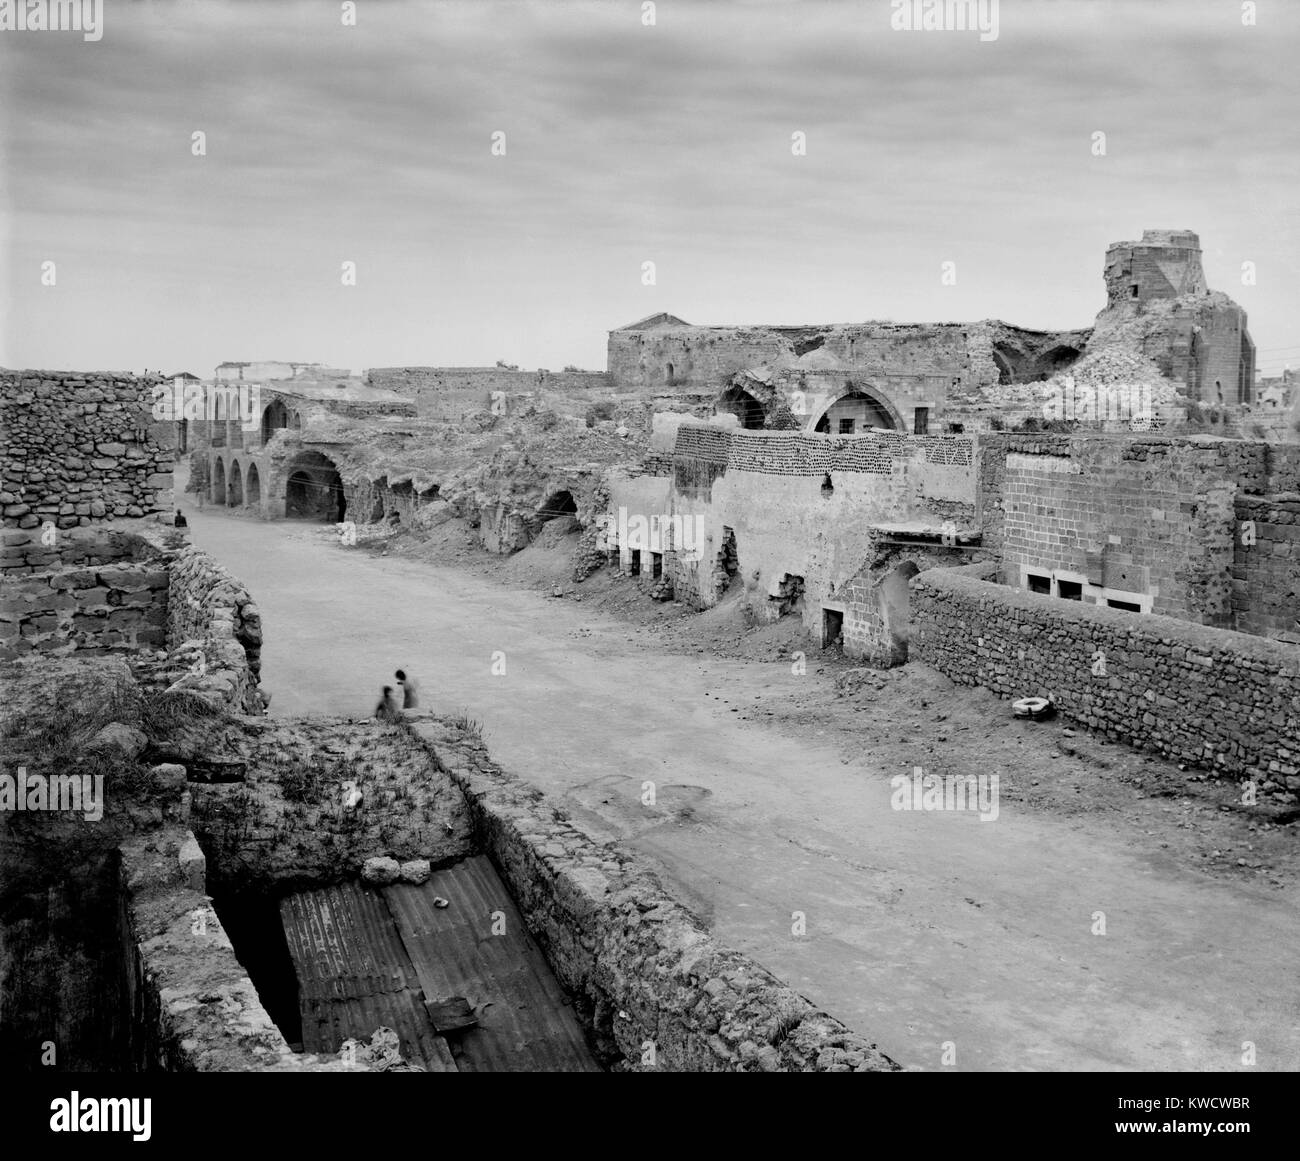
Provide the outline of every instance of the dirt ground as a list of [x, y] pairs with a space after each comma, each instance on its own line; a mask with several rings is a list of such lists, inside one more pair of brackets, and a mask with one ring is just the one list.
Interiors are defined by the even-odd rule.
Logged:
[[[637, 582], [600, 573], [578, 586], [568, 578], [570, 539], [557, 530], [512, 558], [487, 558], [454, 520], [423, 543], [401, 535], [383, 545], [343, 548], [330, 528], [192, 511], [193, 539], [247, 582], [263, 612], [263, 682], [273, 693], [272, 714], [370, 714], [381, 684], [399, 664], [418, 674], [427, 703], [479, 719], [494, 759], [542, 789], [597, 841], [637, 848], [724, 942], [746, 951], [910, 1069], [1237, 1070], [1246, 1041], [1255, 1045], [1260, 1069], [1300, 1068], [1300, 983], [1294, 970], [1297, 884], [1294, 825], [1274, 825], [1265, 809], [1240, 809], [1236, 789], [1070, 730], [1066, 722], [1016, 722], [1006, 703], [915, 664], [877, 674], [807, 645], [789, 622], [749, 631], [732, 605], [701, 614], [643, 596]], [[890, 777], [919, 767], [934, 774], [999, 774], [1000, 816], [986, 823], [971, 812], [891, 810]], [[806, 673], [792, 672], [793, 651], [807, 653]]]
[[1300, 868], [1300, 811], [1261, 795], [1257, 806], [1243, 806], [1241, 784], [1108, 741], [1064, 720], [1033, 722], [1013, 717], [1009, 703], [981, 689], [959, 687], [936, 670], [916, 662], [894, 670], [863, 667], [837, 648], [823, 649], [809, 638], [793, 615], [774, 625], [747, 626], [736, 591], [715, 608], [701, 613], [679, 602], [649, 599], [650, 582], [603, 570], [580, 583], [572, 582], [571, 560], [577, 534], [546, 535], [559, 521], [546, 527], [538, 541], [504, 559], [477, 548], [473, 532], [464, 521], [452, 520], [426, 541], [401, 534], [369, 550], [439, 563], [452, 563], [503, 583], [578, 602], [650, 632], [657, 650], [758, 662], [788, 662], [802, 651], [809, 672], [835, 681], [830, 703], [820, 682], [773, 700], [756, 696], [750, 704], [717, 698], [742, 720], [844, 746], [844, 764], [854, 765], [869, 739], [872, 764], [896, 771], [917, 763], [936, 774], [998, 773], [1002, 800], [1064, 815], [1109, 815], [1108, 825], [1130, 831], [1132, 839], [1207, 874], [1258, 880], [1276, 888], [1295, 883]]

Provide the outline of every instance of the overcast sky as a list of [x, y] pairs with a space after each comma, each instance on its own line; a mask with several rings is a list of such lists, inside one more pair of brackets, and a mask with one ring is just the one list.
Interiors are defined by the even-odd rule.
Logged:
[[[423, 364], [605, 367], [605, 332], [662, 309], [699, 324], [1003, 319], [1039, 329], [1088, 326], [1103, 303], [1104, 247], [1148, 228], [1191, 228], [1200, 234], [1208, 280], [1246, 307], [1264, 371], [1300, 364], [1300, 157], [1298, 149], [1300, 2], [1259, 0], [1257, 26], [1244, 28], [1238, 0], [1000, 0], [996, 41], [972, 32], [893, 31], [889, 0], [843, 3], [658, 0], [653, 28], [642, 25], [642, 0], [577, 3], [358, 3], [356, 27], [343, 26], [340, 3], [105, 0], [103, 39], [89, 44], [77, 33], [0, 32], [0, 203], [7, 235], [0, 238], [0, 366], [186, 371], [208, 376], [221, 360], [288, 359], [351, 367]], [[1242, 262], [1257, 263], [1257, 286], [1242, 286]], [[956, 262], [957, 285], [941, 285], [941, 263]], [[341, 285], [342, 263], [356, 263], [356, 286]], [[42, 286], [42, 262], [55, 262], [56, 285]], [[655, 262], [656, 285], [642, 285], [642, 263]], [[806, 156], [792, 153], [792, 133], [806, 133]], [[206, 134], [206, 156], [193, 155], [193, 132]], [[505, 133], [505, 156], [492, 155], [492, 133]], [[1106, 156], [1093, 156], [1094, 132], [1105, 132]]]

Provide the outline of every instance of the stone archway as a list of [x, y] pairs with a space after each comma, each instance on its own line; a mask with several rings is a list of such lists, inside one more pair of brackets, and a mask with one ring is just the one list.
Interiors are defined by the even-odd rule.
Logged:
[[241, 470], [238, 460], [232, 462], [229, 480], [227, 504], [232, 507], [242, 507], [244, 502], [244, 494]]
[[210, 487], [210, 499], [213, 503], [223, 505], [227, 503], [226, 487], [227, 489], [225, 466], [222, 458], [218, 455], [213, 462]]
[[246, 470], [245, 495], [247, 505], [251, 508], [260, 508], [261, 499], [260, 486], [260, 477], [256, 464], [249, 463]]
[[263, 444], [269, 442], [273, 437], [276, 431], [287, 428], [290, 422], [288, 410], [282, 400], [275, 399], [263, 410], [261, 426], [261, 439]]
[[873, 428], [883, 428], [904, 432], [908, 429], [902, 417], [886, 397], [869, 387], [846, 382], [845, 390], [826, 406], [813, 424], [811, 430], [828, 434], [861, 434]]
[[721, 394], [715, 403], [715, 413], [727, 413], [735, 415], [739, 419], [742, 428], [756, 430], [764, 428], [766, 423], [766, 415], [763, 407], [757, 398], [739, 386], [732, 385]]
[[288, 467], [285, 488], [285, 518], [330, 522], [344, 521], [347, 506], [343, 483], [334, 462], [320, 452], [309, 451], [299, 454]]
[[574, 517], [577, 513], [577, 504], [569, 490], [560, 490], [549, 495], [545, 500], [536, 513], [538, 522], [543, 523], [559, 517]]

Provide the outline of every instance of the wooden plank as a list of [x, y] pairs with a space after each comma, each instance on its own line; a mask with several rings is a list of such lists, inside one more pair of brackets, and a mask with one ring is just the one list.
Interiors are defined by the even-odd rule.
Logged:
[[[397, 884], [383, 890], [425, 997], [435, 1003], [465, 996], [479, 1022], [476, 1026], [457, 1034], [452, 1047], [461, 1071], [550, 1072], [601, 1071], [568, 1000], [527, 929], [504, 883], [487, 857], [479, 854], [436, 873], [421, 886]], [[446, 909], [435, 908], [433, 900], [441, 895], [451, 903]]]

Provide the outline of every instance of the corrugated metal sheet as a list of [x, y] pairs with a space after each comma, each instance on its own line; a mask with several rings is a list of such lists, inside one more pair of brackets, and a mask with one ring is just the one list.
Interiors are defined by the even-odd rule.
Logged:
[[[383, 891], [427, 1000], [438, 1002], [464, 995], [478, 1014], [479, 1026], [454, 1036], [451, 1042], [460, 1071], [541, 1072], [600, 1071], [572, 1009], [541, 952], [528, 933], [508, 891], [489, 859], [481, 854], [438, 872], [421, 887], [399, 884]], [[504, 922], [503, 934], [493, 934], [495, 912]], [[450, 906], [441, 910], [432, 904], [437, 895], [448, 899]]]
[[457, 1071], [446, 1042], [436, 1034], [423, 1003], [418, 979], [382, 896], [358, 884], [350, 883], [291, 895], [281, 901], [280, 914], [298, 979], [305, 1051], [334, 1053], [349, 1036], [368, 1042], [377, 1027], [388, 1026], [399, 1035], [403, 1056], [433, 1072]]

